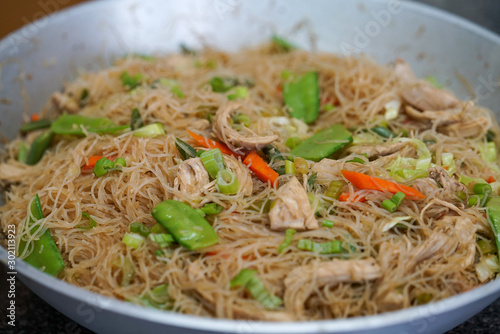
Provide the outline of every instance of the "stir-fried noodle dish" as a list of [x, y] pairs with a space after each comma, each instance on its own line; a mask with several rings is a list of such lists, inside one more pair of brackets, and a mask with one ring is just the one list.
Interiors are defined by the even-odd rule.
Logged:
[[495, 278], [499, 270], [497, 234], [500, 227], [499, 167], [497, 153], [500, 131], [492, 113], [473, 101], [462, 101], [433, 78], [417, 78], [408, 63], [400, 59], [383, 66], [364, 56], [348, 57], [299, 50], [276, 36], [270, 44], [232, 54], [207, 49], [197, 52], [184, 48], [183, 53], [159, 57], [132, 55], [118, 59], [112, 67], [96, 73], [82, 73], [21, 126], [20, 135], [5, 146], [0, 163], [0, 181], [7, 198], [0, 208], [0, 219], [4, 236], [15, 230], [15, 238], [2, 240], [3, 246], [42, 271], [90, 291], [148, 307], [210, 317], [278, 321], [330, 319], [375, 314], [433, 302], [470, 290]]

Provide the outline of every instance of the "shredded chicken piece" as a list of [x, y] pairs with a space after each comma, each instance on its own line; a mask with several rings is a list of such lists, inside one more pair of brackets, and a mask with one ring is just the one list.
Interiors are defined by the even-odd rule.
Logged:
[[325, 158], [318, 162], [312, 164], [311, 169], [313, 173], [317, 173], [317, 181], [321, 183], [321, 182], [325, 182], [329, 183], [333, 178], [339, 178], [340, 172], [348, 163], [344, 164], [342, 161]]
[[279, 188], [277, 192], [278, 197], [273, 208], [269, 211], [270, 227], [273, 230], [284, 230], [288, 228], [292, 228], [298, 230], [310, 230], [319, 228], [318, 224], [314, 216], [314, 212], [309, 203], [309, 200], [306, 192], [295, 176], [289, 182]]
[[[377, 158], [383, 156], [387, 156], [400, 151], [407, 147], [414, 147], [410, 143], [406, 142], [394, 142], [396, 143], [382, 144], [367, 144], [352, 146], [347, 149], [347, 153], [362, 154], [366, 154], [370, 158]], [[415, 152], [415, 150], [412, 151]]]
[[196, 197], [200, 196], [203, 192], [206, 185], [210, 183], [209, 175], [200, 158], [192, 158], [183, 162], [177, 166], [178, 170], [176, 178], [174, 180], [174, 188], [182, 192], [187, 194], [191, 197]]
[[424, 122], [431, 122], [436, 123], [436, 122], [440, 125], [444, 125], [456, 123], [462, 121], [463, 117], [463, 108], [457, 108], [445, 110], [441, 110], [431, 111], [428, 110], [424, 111], [420, 111], [416, 109], [411, 106], [406, 106], [405, 110], [406, 110], [407, 115], [416, 120]]
[[[231, 307], [234, 316], [238, 319], [258, 320], [265, 321], [294, 321], [295, 317], [291, 313], [284, 311], [266, 311], [252, 307], [244, 307], [240, 305], [234, 304]], [[206, 278], [203, 271], [201, 261], [196, 260], [187, 267], [187, 279], [194, 282], [205, 281], [210, 284], [210, 279]], [[220, 289], [201, 289], [197, 284], [195, 290], [201, 297], [214, 306], [216, 305], [216, 299], [214, 295], [214, 291], [218, 291]]]
[[451, 135], [455, 135], [463, 137], [477, 137], [485, 134], [492, 125], [492, 121], [486, 117], [482, 116], [468, 122], [462, 123], [457, 123], [443, 127], [440, 131], [446, 134]]
[[464, 268], [466, 268], [473, 264], [476, 251], [476, 235], [477, 227], [470, 218], [461, 216], [445, 216], [442, 220], [434, 222], [438, 225], [443, 226], [443, 229], [451, 232], [455, 234], [458, 240], [457, 252], [464, 254], [459, 264]]
[[224, 162], [227, 168], [234, 173], [236, 177], [240, 184], [240, 188], [239, 192], [242, 192], [244, 196], [250, 196], [253, 191], [253, 184], [252, 177], [248, 168], [239, 160], [234, 157], [229, 155], [224, 155]]
[[457, 246], [456, 241], [455, 241], [447, 235], [443, 233], [435, 231], [422, 243], [418, 246], [414, 248], [411, 255], [409, 260], [406, 265], [407, 271], [412, 271], [418, 264], [435, 256], [453, 251]]
[[438, 166], [433, 167], [429, 168], [429, 178], [433, 179], [445, 189], [447, 190], [447, 194], [450, 195], [445, 199], [452, 202], [456, 201], [455, 194], [460, 191], [467, 192], [467, 188], [452, 177], [450, 177], [445, 169]]
[[241, 132], [234, 130], [229, 122], [231, 114], [241, 107], [240, 103], [232, 102], [234, 103], [229, 103], [219, 109], [213, 118], [213, 131], [214, 135], [230, 147], [233, 151], [237, 151], [243, 148], [250, 149], [259, 149], [277, 140], [279, 135], [259, 136], [247, 128], [242, 125], [243, 129]]
[[380, 268], [373, 258], [361, 260], [342, 260], [334, 259], [330, 261], [295, 267], [285, 278], [284, 283], [286, 288], [302, 284], [306, 282], [314, 280], [316, 285], [320, 287], [328, 284], [332, 285], [342, 283], [347, 283], [360, 282], [377, 279], [381, 276], [381, 272]]
[[453, 108], [459, 105], [460, 101], [452, 94], [444, 90], [433, 87], [432, 84], [424, 80], [421, 80], [415, 77], [414, 73], [408, 63], [398, 58], [395, 65], [395, 75], [400, 84], [400, 93], [403, 99], [409, 104], [421, 110], [443, 110]]
[[77, 102], [72, 98], [60, 92], [56, 92], [52, 94], [51, 98], [52, 102], [56, 108], [60, 111], [66, 111], [70, 113], [74, 113], [78, 112], [79, 108], [79, 106]]

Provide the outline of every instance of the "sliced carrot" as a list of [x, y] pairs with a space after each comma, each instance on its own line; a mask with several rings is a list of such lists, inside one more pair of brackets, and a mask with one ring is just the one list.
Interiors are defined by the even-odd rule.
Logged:
[[36, 114], [31, 115], [31, 121], [35, 122], [36, 121], [40, 120], [40, 116], [39, 115], [35, 113]]
[[84, 171], [92, 171], [95, 165], [103, 156], [99, 156], [95, 155], [97, 156], [91, 156], [89, 159], [89, 163], [82, 167], [83, 172]]
[[348, 192], [340, 194], [340, 195], [338, 199], [343, 202], [365, 202], [366, 200], [366, 198], [362, 196], [355, 194], [353, 198], [350, 201], [351, 194]]
[[277, 179], [280, 175], [268, 165], [256, 152], [252, 150], [247, 156], [244, 160], [243, 163], [248, 166], [253, 173], [263, 182], [267, 182], [270, 181], [272, 185], [277, 185]]
[[243, 155], [232, 151], [229, 147], [223, 143], [218, 142], [204, 137], [197, 134], [189, 130], [186, 130], [200, 146], [211, 149], [218, 148], [220, 149], [222, 153], [230, 155], [237, 157], [242, 157]]
[[487, 180], [488, 183], [492, 183], [496, 181], [496, 179], [492, 176], [490, 176]]
[[350, 171], [345, 170], [341, 170], [342, 175], [350, 182], [355, 186], [360, 189], [366, 189], [382, 191], [386, 191], [394, 194], [398, 192], [403, 192], [407, 196], [412, 199], [424, 199], [426, 196], [413, 188], [408, 186], [403, 185], [390, 181], [366, 175], [361, 173]]

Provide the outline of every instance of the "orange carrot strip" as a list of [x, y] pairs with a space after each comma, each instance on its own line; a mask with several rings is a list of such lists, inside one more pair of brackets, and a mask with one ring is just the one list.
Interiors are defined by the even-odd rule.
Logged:
[[496, 179], [492, 176], [490, 176], [487, 180], [488, 183], [492, 183], [496, 181]]
[[250, 169], [261, 181], [266, 182], [270, 181], [272, 185], [277, 185], [277, 179], [280, 175], [270, 167], [268, 165], [256, 152], [252, 150], [247, 156], [244, 160], [243, 163], [249, 167]]
[[40, 116], [39, 115], [35, 113], [36, 114], [31, 115], [31, 121], [35, 122], [36, 121], [40, 120]]
[[244, 155], [233, 152], [233, 151], [223, 143], [218, 142], [204, 137], [197, 134], [189, 130], [186, 130], [200, 146], [211, 149], [218, 148], [220, 149], [222, 153], [230, 155], [237, 157], [240, 157]]
[[93, 169], [98, 160], [99, 160], [104, 156], [91, 156], [89, 159], [89, 163], [82, 167], [82, 169], [86, 171], [91, 170]]
[[402, 192], [409, 197], [413, 199], [424, 199], [426, 196], [413, 188], [390, 181], [366, 175], [361, 173], [350, 171], [345, 170], [341, 170], [342, 175], [350, 182], [355, 186], [360, 189], [366, 189], [382, 191], [386, 191], [394, 194], [401, 191]]
[[349, 201], [350, 202], [365, 202], [366, 200], [367, 199], [362, 196], [358, 196], [360, 195], [355, 194], [352, 200], [349, 200], [350, 196], [350, 192], [346, 192], [341, 194], [340, 195], [338, 199], [339, 199], [339, 201], [345, 202]]

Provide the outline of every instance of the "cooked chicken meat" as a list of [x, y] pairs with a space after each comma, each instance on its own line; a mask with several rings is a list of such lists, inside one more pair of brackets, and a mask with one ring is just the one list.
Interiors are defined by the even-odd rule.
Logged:
[[186, 160], [177, 166], [178, 171], [174, 180], [174, 188], [192, 197], [196, 197], [200, 196], [203, 192], [206, 185], [210, 183], [209, 175], [200, 158], [193, 158]]
[[277, 196], [274, 207], [269, 211], [270, 226], [272, 230], [285, 230], [289, 228], [299, 230], [310, 230], [319, 228], [318, 224], [314, 216], [314, 212], [310, 205], [308, 197], [306, 192], [296, 177], [292, 177], [290, 181], [278, 189]]

